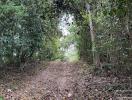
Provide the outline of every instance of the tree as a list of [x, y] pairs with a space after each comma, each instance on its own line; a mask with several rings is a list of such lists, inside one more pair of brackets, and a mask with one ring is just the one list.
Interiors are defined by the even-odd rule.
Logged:
[[48, 38], [48, 36], [52, 36], [57, 35], [57, 29], [56, 25], [57, 19], [53, 4], [53, 2], [44, 0], [39, 1], [37, 0], [20, 1], [18, 0], [9, 0], [7, 1], [1, 1], [0, 4], [0, 32], [1, 30], [0, 39], [0, 58], [1, 63], [7, 63], [12, 64], [10, 63], [18, 64], [15, 66], [20, 66], [20, 63], [24, 63], [27, 60], [33, 58], [37, 51], [38, 53], [42, 47], [43, 49], [43, 42], [45, 42], [44, 37]]
[[99, 67], [100, 65], [99, 56], [96, 49], [96, 39], [95, 41], [96, 37], [96, 33], [95, 33], [93, 24], [92, 20], [91, 16], [92, 18], [91, 14], [92, 15], [90, 8], [91, 8], [89, 4], [87, 3], [86, 2], [86, 7], [89, 14], [89, 25], [90, 29], [91, 39], [92, 43], [91, 41], [92, 45], [92, 49], [93, 57], [93, 62], [95, 65], [95, 66]]

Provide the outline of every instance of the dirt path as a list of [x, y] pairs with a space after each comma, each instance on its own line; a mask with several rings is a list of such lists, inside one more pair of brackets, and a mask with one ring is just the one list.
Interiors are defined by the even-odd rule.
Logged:
[[46, 70], [42, 71], [35, 76], [33, 77], [31, 77], [31, 81], [27, 82], [25, 88], [20, 89], [22, 90], [15, 91], [14, 95], [16, 95], [11, 99], [24, 100], [67, 100], [65, 99], [70, 100], [70, 99], [73, 95], [73, 91], [72, 89], [77, 77], [77, 66], [78, 68], [77, 64], [73, 63], [61, 62], [51, 62], [48, 64], [48, 68]]
[[[6, 76], [1, 76], [0, 87], [0, 96], [4, 96], [4, 100], [117, 100], [115, 94], [116, 90], [125, 89], [132, 89], [130, 87], [131, 83], [127, 80], [125, 82], [123, 78], [112, 77], [108, 77], [94, 76], [87, 71], [88, 67], [87, 66], [84, 62], [82, 63], [80, 62], [76, 63], [62, 62], [52, 61], [54, 62], [49, 62], [45, 65], [45, 62], [39, 63], [28, 64], [24, 72], [17, 72], [9, 71], [9, 74], [6, 69], [6, 71], [0, 72], [1, 75], [5, 75]], [[45, 68], [47, 65], [46, 69]]]

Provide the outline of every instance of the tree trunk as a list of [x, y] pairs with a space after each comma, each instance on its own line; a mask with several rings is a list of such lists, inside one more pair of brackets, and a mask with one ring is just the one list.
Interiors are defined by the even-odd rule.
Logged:
[[89, 22], [90, 32], [92, 45], [92, 49], [93, 59], [94, 66], [95, 64], [98, 68], [100, 65], [100, 61], [99, 56], [96, 49], [96, 33], [95, 33], [93, 24], [92, 19], [92, 15], [91, 17], [92, 14], [90, 8], [90, 6], [87, 2], [86, 5], [87, 11], [89, 15]]

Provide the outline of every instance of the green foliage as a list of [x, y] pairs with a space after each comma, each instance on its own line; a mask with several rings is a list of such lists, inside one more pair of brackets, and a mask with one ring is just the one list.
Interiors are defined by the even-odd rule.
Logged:
[[[79, 53], [79, 55], [74, 58], [79, 58], [79, 56], [91, 63], [92, 61], [92, 50], [91, 52], [92, 45], [90, 33], [89, 21], [89, 17], [88, 13], [86, 9], [86, 3], [89, 3], [91, 6], [91, 13], [96, 40], [96, 51], [100, 58], [101, 64], [106, 62], [113, 65], [124, 66], [131, 66], [132, 40], [132, 35], [130, 34], [132, 31], [132, 12], [131, 8], [132, 4], [131, 0], [82, 0], [25, 0], [2, 0], [0, 3], [0, 64], [7, 63], [14, 63], [20, 65], [20, 63], [32, 58], [45, 60], [47, 59], [52, 60], [60, 58], [63, 58], [63, 51], [60, 51], [60, 48], [68, 48], [71, 44], [75, 43], [78, 51], [74, 53]], [[59, 32], [58, 27], [59, 20], [60, 14], [65, 13], [71, 13], [75, 18], [75, 23], [69, 27], [70, 35], [63, 37], [62, 42], [60, 42], [61, 32]], [[74, 55], [66, 54], [72, 57]]]
[[[53, 13], [54, 11], [52, 4], [52, 2], [46, 1], [36, 1], [34, 0], [32, 3], [31, 0], [27, 1], [19, 2], [21, 1], [15, 1], [7, 0], [9, 1], [1, 2], [0, 5], [0, 49], [0, 62], [3, 63], [16, 63], [18, 67], [22, 61], [23, 62], [33, 57], [33, 55], [40, 51], [40, 50], [43, 46], [44, 38], [47, 37], [45, 38], [49, 37], [46, 35], [50, 33], [51, 37], [52, 36], [56, 33], [56, 28], [55, 26], [57, 21], [55, 19], [54, 14], [56, 13]], [[52, 26], [52, 31], [51, 29]]]
[[11, 2], [8, 3], [4, 5], [2, 4], [0, 4], [0, 10], [1, 14], [5, 14], [12, 13], [16, 15], [17, 16], [24, 16], [22, 15], [26, 13], [24, 12], [25, 10], [24, 6], [20, 5], [15, 5], [15, 3]]
[[49, 40], [50, 39], [46, 39], [43, 43], [43, 44], [40, 49], [40, 51], [38, 51], [38, 55], [37, 53], [36, 57], [42, 60], [50, 60], [61, 59], [62, 56], [60, 50], [59, 52], [60, 45], [59, 38], [55, 37], [57, 38], [52, 38]]
[[[94, 27], [94, 30], [96, 34], [96, 52], [99, 54], [101, 63], [105, 63], [106, 62], [111, 65], [122, 66], [128, 66], [131, 62], [131, 39], [132, 35], [130, 34], [132, 30], [132, 26], [131, 28], [132, 23], [131, 18], [132, 20], [131, 11], [132, 13], [131, 7], [132, 3], [131, 0], [97, 0], [99, 1], [91, 0], [86, 0], [84, 1], [76, 0], [64, 1], [60, 3], [65, 6], [61, 6], [61, 10], [67, 10], [71, 13], [74, 13], [75, 18], [77, 23], [77, 25], [79, 28], [79, 33], [78, 31], [79, 36], [78, 45], [79, 53], [81, 57], [91, 62], [92, 55], [91, 54], [91, 45], [92, 45], [90, 37], [89, 22], [89, 18], [88, 13], [86, 10], [86, 6], [85, 8], [86, 3], [89, 3], [92, 7], [91, 6], [92, 19]], [[69, 39], [65, 40], [65, 42], [70, 44], [71, 43], [67, 40], [73, 41], [72, 40], [69, 36]], [[62, 8], [66, 6], [69, 8]]]
[[0, 100], [4, 100], [3, 97], [0, 96]]

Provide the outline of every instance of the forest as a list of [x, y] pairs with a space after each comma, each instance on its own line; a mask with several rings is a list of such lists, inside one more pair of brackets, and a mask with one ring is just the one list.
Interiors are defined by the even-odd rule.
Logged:
[[132, 7], [132, 0], [0, 0], [0, 100], [132, 100]]

